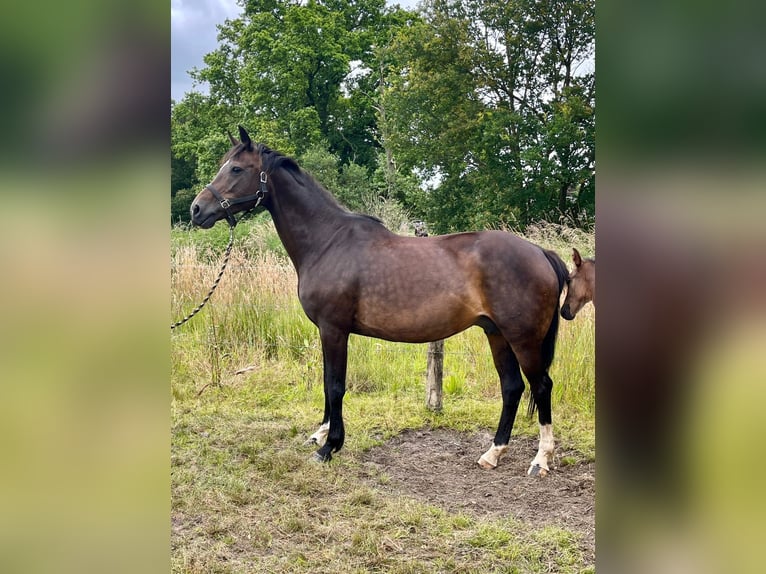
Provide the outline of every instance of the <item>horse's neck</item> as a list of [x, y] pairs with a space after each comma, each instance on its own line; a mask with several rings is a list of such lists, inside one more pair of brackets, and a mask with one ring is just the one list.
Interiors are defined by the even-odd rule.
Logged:
[[315, 255], [322, 252], [326, 247], [325, 243], [329, 241], [342, 223], [346, 212], [319, 190], [312, 189], [296, 182], [289, 173], [275, 173], [272, 178], [274, 185], [274, 194], [270, 211], [278, 234], [297, 271]]

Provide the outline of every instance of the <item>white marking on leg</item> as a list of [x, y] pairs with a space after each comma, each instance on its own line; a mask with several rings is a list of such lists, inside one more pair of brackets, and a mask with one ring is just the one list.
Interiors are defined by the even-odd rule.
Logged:
[[312, 445], [322, 446], [325, 442], [329, 433], [330, 424], [328, 422], [322, 424], [316, 432], [311, 435], [308, 439], [305, 444], [308, 445], [314, 444]]
[[495, 469], [501, 457], [505, 454], [508, 449], [508, 445], [496, 445], [493, 443], [492, 447], [481, 456], [477, 462], [482, 468], [489, 469]]
[[532, 474], [535, 467], [539, 467], [541, 476], [545, 476], [550, 470], [550, 466], [553, 462], [555, 443], [551, 423], [544, 425], [540, 425], [540, 435], [538, 452], [529, 467], [528, 474]]

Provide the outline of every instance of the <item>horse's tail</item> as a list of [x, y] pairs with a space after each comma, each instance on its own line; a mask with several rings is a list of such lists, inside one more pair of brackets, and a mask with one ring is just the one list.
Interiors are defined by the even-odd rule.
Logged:
[[[555, 347], [559, 324], [559, 313], [560, 301], [558, 296], [557, 298], [553, 316], [548, 330], [542, 342], [542, 352], [543, 369], [545, 373], [552, 363], [555, 352]], [[559, 297], [569, 275], [566, 265], [554, 251], [542, 249], [544, 254], [555, 271], [559, 286], [558, 293]], [[531, 392], [528, 407], [527, 413], [530, 418], [534, 414], [536, 407], [534, 396]]]
[[555, 251], [543, 249], [543, 252], [556, 273], [559, 285], [559, 295], [563, 290], [563, 288], [569, 276], [569, 271], [566, 265]]

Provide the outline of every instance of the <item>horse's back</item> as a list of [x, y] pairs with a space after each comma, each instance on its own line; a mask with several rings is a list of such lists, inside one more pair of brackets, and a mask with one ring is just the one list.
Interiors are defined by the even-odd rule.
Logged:
[[561, 290], [559, 273], [542, 248], [514, 234], [502, 231], [469, 232], [421, 238], [396, 235], [384, 229], [380, 236], [370, 235], [357, 243], [357, 249], [348, 249], [344, 256], [347, 270], [357, 266], [356, 277], [375, 290], [396, 289], [403, 297], [419, 299], [442, 293], [463, 297], [466, 306], [485, 307], [483, 300], [489, 298], [518, 297], [525, 292], [532, 291], [549, 299], [557, 299]]
[[495, 280], [516, 288], [521, 288], [526, 285], [543, 287], [550, 285], [558, 285], [558, 272], [542, 248], [512, 233], [501, 231], [485, 231], [442, 236], [444, 243], [454, 243], [456, 253], [461, 251], [470, 253], [485, 276], [485, 281], [491, 283]]
[[446, 337], [489, 319], [497, 324], [513, 322], [516, 331], [526, 331], [537, 326], [539, 315], [551, 316], [558, 303], [559, 285], [553, 268], [540, 248], [512, 234], [499, 231], [486, 231], [420, 238], [384, 235], [362, 247], [364, 263], [359, 273], [356, 321], [362, 331], [386, 338], [404, 340], [430, 340]]

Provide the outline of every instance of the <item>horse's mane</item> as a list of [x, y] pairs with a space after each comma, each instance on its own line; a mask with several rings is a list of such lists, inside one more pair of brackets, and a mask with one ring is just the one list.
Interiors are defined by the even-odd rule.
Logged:
[[[312, 192], [320, 195], [344, 212], [384, 225], [379, 218], [365, 214], [352, 212], [344, 206], [309, 173], [302, 169], [294, 159], [270, 148], [264, 143], [255, 144], [255, 151], [260, 155], [263, 170], [269, 173], [281, 168], [286, 170], [298, 183], [308, 188]], [[231, 148], [223, 158], [222, 163], [247, 150], [248, 146], [242, 142]]]

